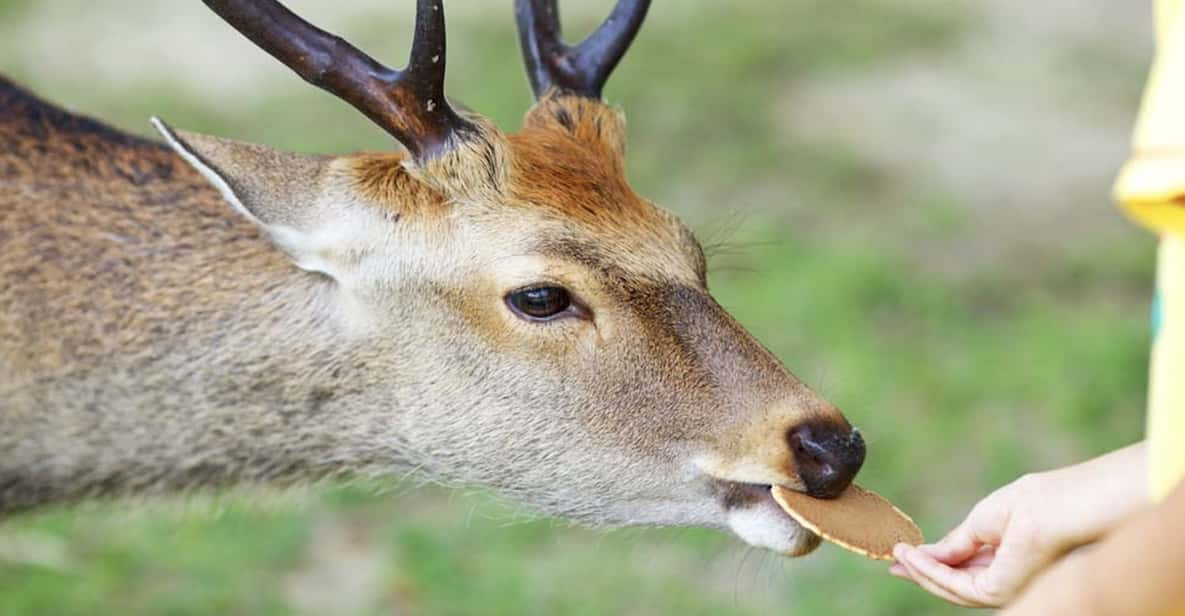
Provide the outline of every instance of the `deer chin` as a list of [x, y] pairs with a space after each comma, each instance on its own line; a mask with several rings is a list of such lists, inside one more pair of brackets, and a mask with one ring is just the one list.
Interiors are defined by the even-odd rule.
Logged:
[[742, 540], [750, 545], [771, 550], [788, 557], [804, 556], [814, 551], [821, 544], [821, 538], [801, 525], [782, 510], [772, 497], [769, 485], [752, 484], [719, 480], [720, 495], [726, 514], [726, 523], [730, 530]]

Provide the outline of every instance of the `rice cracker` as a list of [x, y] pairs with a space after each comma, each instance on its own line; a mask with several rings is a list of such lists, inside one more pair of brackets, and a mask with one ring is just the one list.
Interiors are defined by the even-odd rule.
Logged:
[[852, 484], [836, 499], [821, 499], [777, 486], [771, 487], [772, 496], [785, 512], [808, 530], [841, 547], [872, 559], [893, 560], [892, 549], [898, 542], [917, 546], [924, 541], [921, 531], [911, 518], [882, 497]]

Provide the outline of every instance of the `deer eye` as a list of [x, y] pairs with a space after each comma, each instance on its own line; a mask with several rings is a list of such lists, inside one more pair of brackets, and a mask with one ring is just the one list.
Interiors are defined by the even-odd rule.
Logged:
[[547, 320], [574, 312], [574, 306], [569, 292], [563, 288], [552, 286], [544, 286], [521, 289], [511, 292], [506, 297], [506, 302], [516, 314], [530, 320]]

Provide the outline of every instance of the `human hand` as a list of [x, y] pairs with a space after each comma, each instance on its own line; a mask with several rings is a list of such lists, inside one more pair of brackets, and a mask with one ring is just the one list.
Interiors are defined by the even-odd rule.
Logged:
[[1040, 506], [1038, 477], [1025, 476], [993, 493], [978, 503], [963, 522], [937, 543], [916, 547], [900, 544], [894, 550], [895, 563], [889, 568], [892, 574], [915, 583], [932, 594], [954, 604], [966, 607], [1000, 607], [1016, 596], [1033, 575], [1062, 553], [1064, 547], [1047, 532]]
[[1145, 448], [1141, 444], [1068, 468], [1025, 476], [989, 495], [975, 506], [965, 520], [936, 544], [915, 547], [899, 544], [890, 573], [913, 582], [929, 592], [952, 603], [968, 607], [999, 607], [1013, 600], [1037, 573], [1074, 547], [1093, 542], [1148, 501], [1142, 478]]

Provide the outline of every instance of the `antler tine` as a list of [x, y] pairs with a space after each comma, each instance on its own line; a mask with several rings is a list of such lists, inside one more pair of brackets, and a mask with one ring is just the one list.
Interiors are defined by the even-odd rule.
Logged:
[[441, 0], [418, 0], [414, 37], [408, 65], [404, 70], [394, 70], [380, 63], [347, 42], [308, 23], [275, 0], [202, 0], [216, 13], [250, 40], [309, 82], [348, 102], [401, 142], [417, 160], [430, 158], [451, 147], [458, 134], [473, 130], [473, 125], [456, 114], [444, 97], [443, 88], [445, 65], [445, 23]]
[[574, 48], [563, 44], [556, 0], [516, 0], [516, 13], [522, 51], [532, 89], [537, 99], [553, 88], [561, 92], [600, 100], [606, 79], [622, 58], [639, 30], [650, 4], [650, 0], [619, 0], [609, 17], [587, 38]]

